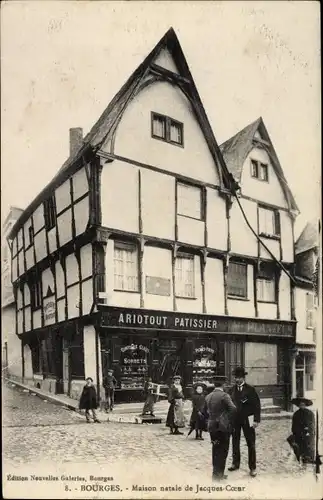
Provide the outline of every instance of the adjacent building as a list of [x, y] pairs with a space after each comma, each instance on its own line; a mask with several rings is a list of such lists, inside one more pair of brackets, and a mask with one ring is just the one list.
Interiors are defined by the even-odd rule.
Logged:
[[317, 302], [318, 298], [313, 286], [313, 276], [318, 265], [319, 235], [319, 224], [317, 220], [307, 223], [297, 240], [295, 246], [295, 277], [296, 281], [295, 294], [295, 304], [297, 311], [297, 322], [295, 352], [295, 356], [292, 367], [293, 385], [293, 396], [300, 396], [315, 400], [315, 388], [316, 383], [315, 379], [316, 353], [316, 336]]
[[175, 373], [181, 375], [187, 394], [195, 381], [210, 383], [214, 375], [231, 375], [235, 365], [245, 364], [249, 372], [249, 379], [264, 397], [286, 406], [291, 394], [290, 366], [296, 329], [293, 287], [290, 274], [294, 266], [293, 228], [297, 207], [262, 119], [257, 120], [219, 147], [215, 138], [181, 47], [174, 31], [170, 29], [123, 86], [85, 138], [81, 129], [70, 129], [71, 155], [54, 178], [25, 210], [11, 230], [12, 249], [12, 278], [17, 302], [16, 325], [23, 347], [23, 379], [44, 389], [77, 397], [87, 376], [92, 376], [99, 389], [107, 367], [113, 368], [118, 382], [117, 398], [134, 400], [140, 397], [146, 375], [165, 386]]
[[21, 378], [22, 372], [21, 341], [16, 334], [16, 307], [11, 278], [11, 264], [10, 247], [7, 238], [13, 226], [23, 212], [23, 210], [16, 207], [11, 207], [2, 227], [1, 260], [1, 322], [2, 332], [1, 336], [2, 354], [2, 368], [4, 373], [12, 378]]

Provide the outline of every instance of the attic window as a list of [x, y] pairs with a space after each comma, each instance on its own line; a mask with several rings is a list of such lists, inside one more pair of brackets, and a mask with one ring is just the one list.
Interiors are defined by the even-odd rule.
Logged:
[[259, 179], [257, 180], [268, 182], [268, 165], [253, 159], [251, 161], [251, 176], [254, 178]]
[[151, 116], [151, 120], [152, 138], [159, 139], [172, 144], [183, 146], [183, 124], [167, 116], [166, 116], [152, 112]]

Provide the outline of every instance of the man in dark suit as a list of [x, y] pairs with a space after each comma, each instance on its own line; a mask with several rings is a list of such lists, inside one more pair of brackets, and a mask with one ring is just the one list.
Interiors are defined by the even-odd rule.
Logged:
[[230, 433], [232, 430], [232, 424], [233, 418], [236, 408], [232, 401], [230, 396], [222, 389], [226, 381], [227, 380], [219, 378], [214, 381], [214, 390], [206, 397], [205, 408], [205, 412], [208, 419], [208, 430], [210, 434], [212, 445], [212, 453], [213, 475], [213, 480], [219, 480], [228, 478], [224, 474], [224, 473], [229, 447], [230, 437]]
[[247, 374], [243, 367], [238, 367], [234, 370], [235, 384], [230, 392], [231, 397], [237, 409], [235, 417], [232, 439], [232, 453], [233, 451], [232, 466], [227, 470], [232, 471], [239, 469], [240, 465], [240, 446], [241, 430], [242, 428], [248, 448], [248, 463], [251, 477], [256, 477], [256, 438], [255, 429], [260, 422], [260, 416], [261, 410], [259, 397], [254, 387], [246, 383], [245, 378]]

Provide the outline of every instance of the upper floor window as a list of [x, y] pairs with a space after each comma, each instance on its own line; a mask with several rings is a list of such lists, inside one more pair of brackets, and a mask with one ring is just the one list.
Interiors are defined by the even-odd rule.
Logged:
[[202, 201], [202, 191], [201, 187], [181, 183], [177, 183], [177, 214], [180, 215], [200, 220], [204, 219], [203, 218]]
[[27, 246], [29, 246], [33, 244], [34, 240], [34, 237], [33, 228], [31, 224], [28, 228], [28, 234], [29, 242]]
[[52, 229], [55, 225], [56, 218], [55, 213], [55, 202], [54, 195], [44, 201], [43, 205], [44, 207], [45, 228], [48, 230]]
[[37, 309], [41, 307], [41, 284], [39, 280], [35, 279], [34, 280], [34, 281], [30, 283], [30, 291], [31, 307], [33, 310]]
[[270, 236], [280, 236], [280, 218], [279, 211], [269, 208], [259, 207], [259, 233]]
[[195, 298], [195, 290], [194, 267], [194, 257], [195, 256], [191, 255], [182, 254], [177, 256], [175, 264], [175, 293], [177, 297], [188, 298]]
[[153, 112], [151, 116], [152, 116], [152, 137], [160, 139], [166, 142], [183, 146], [183, 124], [169, 117], [159, 114]]
[[276, 301], [276, 278], [275, 271], [272, 265], [265, 263], [261, 263], [256, 280], [257, 288], [257, 300], [262, 302], [275, 303]]
[[307, 292], [306, 295], [306, 329], [310, 329], [314, 328], [314, 323], [315, 305], [315, 301], [314, 294], [311, 292]]
[[228, 286], [228, 295], [234, 297], [247, 298], [247, 264], [238, 262], [229, 262], [228, 273], [228, 278], [227, 282]]
[[268, 165], [253, 159], [251, 161], [251, 175], [252, 177], [262, 181], [267, 181], [268, 183]]
[[137, 247], [135, 245], [121, 242], [114, 242], [114, 289], [118, 290], [135, 292], [139, 291], [138, 269], [139, 267]]

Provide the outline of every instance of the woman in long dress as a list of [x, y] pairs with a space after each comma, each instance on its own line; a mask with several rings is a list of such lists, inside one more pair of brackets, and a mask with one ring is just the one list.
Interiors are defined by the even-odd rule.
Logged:
[[185, 418], [184, 414], [183, 401], [184, 397], [182, 388], [181, 383], [181, 376], [175, 376], [169, 390], [168, 400], [170, 404], [167, 416], [166, 422], [166, 426], [170, 428], [170, 434], [180, 435], [184, 434], [178, 430], [185, 427]]
[[306, 408], [314, 403], [310, 400], [305, 398], [297, 397], [292, 400], [292, 403], [300, 408], [294, 413], [292, 420], [292, 434], [286, 439], [292, 448], [298, 461], [303, 464], [310, 463], [314, 463], [315, 447], [315, 416], [313, 412]]

